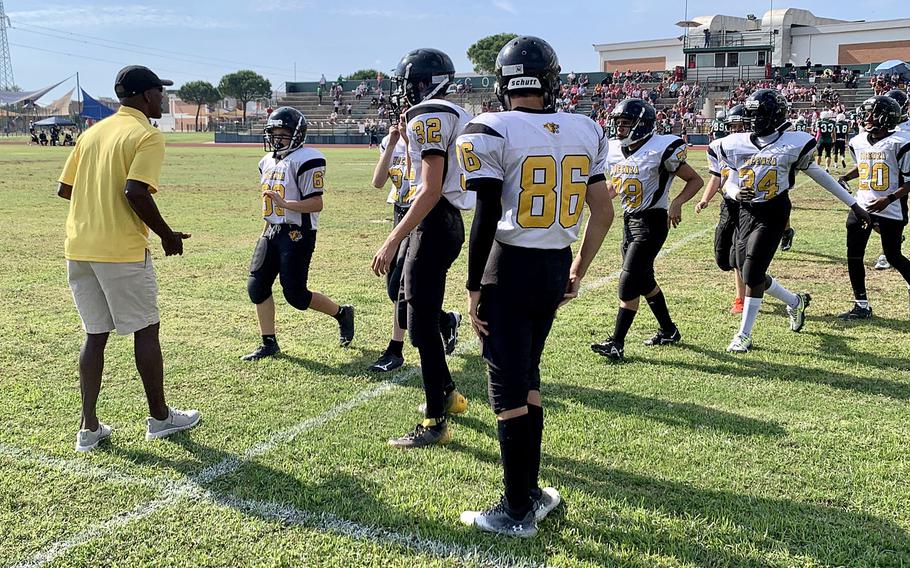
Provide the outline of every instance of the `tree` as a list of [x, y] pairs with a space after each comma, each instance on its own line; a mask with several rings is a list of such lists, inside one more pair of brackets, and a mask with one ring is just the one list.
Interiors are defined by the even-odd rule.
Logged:
[[187, 82], [178, 89], [177, 96], [183, 101], [196, 104], [197, 108], [195, 120], [195, 130], [199, 132], [199, 117], [202, 105], [211, 105], [217, 103], [222, 97], [221, 93], [209, 82], [200, 80]]
[[474, 72], [481, 74], [491, 74], [495, 72], [495, 61], [498, 54], [502, 47], [511, 40], [519, 36], [512, 33], [501, 33], [482, 38], [469, 47], [467, 51], [467, 57], [474, 65]]
[[375, 79], [379, 74], [379, 71], [372, 69], [361, 69], [347, 76], [346, 80], [351, 81], [371, 79]]
[[241, 70], [224, 76], [223, 76], [219, 84], [218, 89], [223, 95], [235, 98], [242, 104], [243, 112], [243, 121], [245, 124], [247, 103], [256, 99], [271, 98], [271, 83], [265, 78], [251, 70]]

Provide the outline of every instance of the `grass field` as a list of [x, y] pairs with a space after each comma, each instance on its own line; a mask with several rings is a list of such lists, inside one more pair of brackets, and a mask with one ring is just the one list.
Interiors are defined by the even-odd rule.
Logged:
[[[382, 282], [368, 270], [372, 255], [391, 227], [385, 192], [368, 187], [374, 151], [329, 148], [326, 203], [311, 273], [312, 287], [357, 307], [357, 336], [350, 350], [337, 347], [335, 322], [318, 314], [297, 312], [277, 300], [282, 359], [246, 364], [238, 358], [258, 342], [254, 313], [244, 289], [249, 257], [258, 229], [257, 148], [169, 148], [157, 203], [174, 228], [194, 234], [183, 257], [164, 258], [157, 240], [152, 243], [159, 279], [168, 402], [204, 412], [201, 427], [159, 443], [144, 442], [144, 400], [128, 337], [111, 339], [98, 415], [116, 429], [111, 444], [87, 456], [72, 452], [80, 405], [76, 363], [82, 332], [66, 283], [62, 244], [67, 205], [53, 193], [68, 149], [0, 145], [0, 379], [3, 407], [0, 423], [0, 566], [465, 566], [894, 566], [910, 566], [910, 330], [906, 287], [897, 274], [868, 271], [875, 320], [846, 325], [834, 317], [851, 303], [845, 263], [845, 208], [805, 178], [794, 192], [794, 251], [778, 254], [771, 271], [792, 288], [813, 293], [804, 332], [790, 334], [782, 306], [772, 299], [764, 304], [755, 334], [756, 350], [743, 357], [723, 353], [739, 321], [727, 313], [732, 294], [729, 277], [713, 266], [712, 237], [717, 205], [697, 216], [687, 206], [683, 226], [671, 232], [657, 273], [683, 334], [683, 344], [653, 351], [639, 344], [657, 325], [647, 309], [640, 314], [626, 344], [627, 363], [611, 366], [587, 347], [611, 328], [615, 313], [619, 231], [616, 225], [586, 281], [587, 292], [560, 312], [545, 352], [542, 371], [546, 419], [542, 480], [560, 489], [566, 503], [542, 524], [534, 541], [502, 540], [458, 525], [461, 510], [488, 505], [502, 490], [493, 416], [485, 401], [485, 368], [468, 329], [449, 365], [471, 404], [467, 415], [453, 419], [455, 444], [411, 453], [389, 449], [385, 441], [416, 424], [415, 405], [422, 399], [414, 349], [405, 350], [409, 365], [393, 376], [375, 376], [363, 371], [388, 341], [391, 310]], [[447, 308], [464, 310], [464, 255], [450, 274]], [[693, 151], [689, 160], [704, 172], [704, 154]]]

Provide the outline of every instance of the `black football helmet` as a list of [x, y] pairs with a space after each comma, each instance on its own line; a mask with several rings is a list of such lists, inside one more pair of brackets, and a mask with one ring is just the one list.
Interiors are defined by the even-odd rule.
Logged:
[[554, 108], [559, 82], [560, 65], [556, 53], [546, 41], [532, 36], [521, 36], [511, 40], [500, 50], [495, 63], [496, 81], [494, 85], [494, 91], [506, 111], [511, 109], [509, 97], [516, 94], [534, 94], [543, 96], [545, 110]]
[[899, 89], [894, 89], [885, 94], [889, 97], [895, 100], [901, 108], [902, 114], [902, 119], [906, 120], [907, 117], [910, 99], [907, 93]]
[[749, 130], [750, 125], [748, 117], [746, 115], [745, 105], [739, 104], [730, 108], [727, 112], [725, 119], [725, 124], [731, 132], [740, 132]]
[[415, 105], [427, 99], [446, 94], [449, 85], [453, 83], [455, 72], [454, 64], [448, 55], [439, 50], [428, 48], [420, 48], [407, 53], [398, 64], [390, 80], [390, 108], [394, 116], [400, 115], [402, 107]]
[[867, 130], [877, 130], [892, 131], [901, 121], [902, 115], [902, 111], [897, 101], [889, 96], [878, 95], [868, 98], [858, 107], [859, 120], [860, 124]]
[[[306, 119], [302, 112], [292, 107], [285, 106], [274, 110], [269, 116], [264, 128], [263, 141], [265, 151], [272, 152], [275, 158], [281, 158], [302, 146], [305, 141], [308, 127]], [[286, 145], [283, 141], [275, 139], [274, 130], [278, 128], [286, 129], [292, 132], [291, 140]]]
[[766, 136], [772, 134], [787, 121], [788, 105], [786, 98], [778, 91], [773, 89], [759, 89], [750, 95], [745, 102], [746, 117], [750, 120], [754, 133], [758, 136]]
[[612, 127], [618, 131], [616, 121], [621, 118], [630, 119], [632, 123], [628, 136], [619, 139], [622, 146], [629, 146], [646, 138], [653, 133], [656, 121], [656, 111], [651, 104], [639, 98], [626, 98], [619, 102], [610, 113]]

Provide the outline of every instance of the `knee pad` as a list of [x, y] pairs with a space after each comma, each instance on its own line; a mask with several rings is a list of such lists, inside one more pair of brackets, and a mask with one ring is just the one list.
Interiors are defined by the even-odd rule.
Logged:
[[621, 301], [630, 301], [638, 298], [641, 294], [640, 278], [636, 278], [632, 273], [624, 269], [621, 273], [619, 279], [618, 293]]
[[742, 275], [743, 281], [748, 287], [755, 288], [760, 285], [764, 286], [766, 282], [766, 274], [757, 274], [755, 270], [753, 269], [751, 260], [747, 257], [742, 269]]
[[271, 286], [266, 286], [262, 281], [254, 276], [248, 277], [247, 289], [250, 300], [257, 305], [262, 303], [268, 299], [272, 294]]
[[415, 306], [413, 302], [409, 302], [407, 310], [407, 328], [411, 343], [416, 348], [429, 347], [437, 343], [442, 346], [442, 339], [439, 331], [438, 318], [438, 310], [428, 307], [421, 308], [419, 304]]
[[289, 304], [299, 310], [303, 311], [308, 309], [312, 300], [313, 295], [312, 292], [305, 288], [300, 289], [284, 289], [284, 296]]

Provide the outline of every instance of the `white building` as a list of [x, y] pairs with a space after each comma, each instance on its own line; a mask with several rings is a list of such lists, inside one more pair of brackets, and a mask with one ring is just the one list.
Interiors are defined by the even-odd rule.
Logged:
[[674, 38], [593, 45], [599, 57], [599, 70], [607, 72], [631, 70], [636, 71], [673, 69], [679, 66], [686, 67], [690, 78], [703, 79], [751, 78], [765, 76], [766, 67], [804, 67], [807, 58], [815, 65], [826, 67], [837, 65], [869, 67], [890, 59], [910, 60], [910, 19], [852, 22], [816, 16], [807, 10], [788, 8], [769, 10], [760, 20], [752, 15], [741, 17], [718, 15], [693, 18], [689, 33]]

